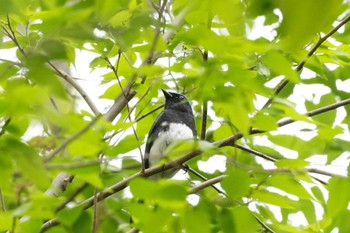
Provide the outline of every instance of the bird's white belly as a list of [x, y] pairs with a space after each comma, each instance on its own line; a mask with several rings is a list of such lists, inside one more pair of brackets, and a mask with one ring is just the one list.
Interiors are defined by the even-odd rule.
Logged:
[[[165, 156], [164, 153], [168, 145], [175, 141], [179, 139], [186, 139], [193, 138], [194, 136], [192, 131], [189, 127], [184, 124], [176, 123], [171, 123], [168, 130], [166, 131], [161, 131], [158, 135], [156, 139], [153, 143], [152, 147], [150, 151], [149, 162], [150, 160], [150, 166], [154, 165], [156, 163]], [[167, 124], [169, 123], [164, 123]]]

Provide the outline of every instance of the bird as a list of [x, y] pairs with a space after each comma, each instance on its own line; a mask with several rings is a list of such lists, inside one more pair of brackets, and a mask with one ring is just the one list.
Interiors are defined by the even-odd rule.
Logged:
[[[167, 91], [163, 89], [161, 89], [165, 98], [164, 110], [158, 115], [149, 132], [146, 144], [143, 165], [145, 169], [149, 168], [157, 163], [166, 156], [165, 153], [166, 148], [172, 143], [180, 139], [189, 139], [196, 138], [197, 136], [193, 112], [189, 101], [185, 95], [179, 93]], [[171, 178], [179, 169], [173, 169], [159, 174], [153, 175], [152, 178]]]

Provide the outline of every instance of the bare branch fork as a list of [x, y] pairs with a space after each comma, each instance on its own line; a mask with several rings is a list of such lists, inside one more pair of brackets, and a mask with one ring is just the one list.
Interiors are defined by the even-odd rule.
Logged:
[[[181, 168], [184, 163], [202, 153], [202, 150], [195, 150], [183, 156], [157, 167], [152, 167], [148, 169], [136, 173], [100, 192], [95, 195], [98, 197], [93, 196], [81, 203], [81, 204], [85, 209], [89, 208], [94, 205], [94, 201], [98, 202], [126, 188], [129, 182], [137, 177], [148, 177], [172, 168]], [[333, 110], [337, 108], [345, 106], [350, 104], [350, 98], [335, 104], [317, 109], [312, 111], [305, 114], [307, 116], [313, 116]], [[212, 143], [219, 148], [227, 146], [237, 147], [236, 141], [243, 137], [243, 133], [238, 133], [225, 139]], [[59, 221], [55, 219], [52, 219], [43, 224], [41, 232], [44, 232], [50, 228], [54, 226], [59, 224]], [[199, 187], [205, 187], [210, 186], [221, 181], [225, 177], [223, 176], [218, 177], [205, 181], [205, 184]], [[320, 170], [312, 168], [304, 170], [307, 172], [331, 176], [338, 176], [338, 175], [330, 173]], [[261, 172], [280, 173], [286, 173], [291, 171], [287, 169], [276, 169], [274, 170], [261, 170]], [[250, 134], [256, 134], [265, 132], [257, 129], [253, 129]], [[281, 127], [293, 123], [294, 121], [287, 121], [280, 126]], [[195, 186], [191, 191], [202, 189]], [[274, 158], [265, 158], [271, 161]]]

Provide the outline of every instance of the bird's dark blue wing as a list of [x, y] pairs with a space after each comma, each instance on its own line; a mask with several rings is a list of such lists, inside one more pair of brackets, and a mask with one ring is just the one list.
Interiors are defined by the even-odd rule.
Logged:
[[146, 144], [144, 159], [144, 168], [146, 169], [150, 167], [149, 156], [152, 147], [154, 142], [158, 136], [161, 131], [166, 131], [169, 126], [169, 124], [163, 124], [164, 122], [173, 123], [181, 123], [185, 124], [192, 130], [194, 138], [197, 135], [196, 132], [194, 120], [192, 114], [177, 111], [170, 109], [165, 109], [158, 115], [150, 130]]
[[162, 127], [161, 126], [162, 123], [168, 119], [167, 114], [164, 112], [166, 111], [162, 111], [157, 117], [152, 126], [148, 135], [147, 141], [146, 144], [144, 159], [144, 168], [146, 169], [150, 167], [149, 160], [149, 153], [155, 139], [159, 133]]

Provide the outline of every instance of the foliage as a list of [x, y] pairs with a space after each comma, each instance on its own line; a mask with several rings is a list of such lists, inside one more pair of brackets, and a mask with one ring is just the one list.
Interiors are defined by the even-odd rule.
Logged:
[[[138, 230], [146, 232], [350, 232], [349, 216], [350, 182], [348, 175], [350, 143], [349, 136], [349, 94], [350, 46], [349, 5], [348, 1], [304, 0], [285, 1], [269, 0], [174, 1], [108, 0], [64, 0], [42, 1], [3, 0], [0, 9], [1, 30], [0, 37], [0, 117], [1, 121], [0, 140], [0, 232], [125, 232]], [[200, 172], [208, 181], [188, 172], [189, 180], [152, 180], [143, 178], [175, 166], [176, 162], [163, 161], [167, 163], [140, 173], [140, 157], [147, 133], [164, 100], [158, 93], [160, 88], [170, 89], [185, 93], [193, 104], [200, 139], [195, 142], [180, 142], [169, 149], [170, 158], [187, 163], [191, 169]], [[97, 75], [94, 80], [70, 73], [82, 63], [89, 63], [90, 72]], [[84, 83], [97, 81], [99, 85], [85, 89]], [[102, 94], [97, 98], [92, 97], [102, 90]], [[81, 54], [90, 54], [82, 58]]]

